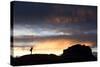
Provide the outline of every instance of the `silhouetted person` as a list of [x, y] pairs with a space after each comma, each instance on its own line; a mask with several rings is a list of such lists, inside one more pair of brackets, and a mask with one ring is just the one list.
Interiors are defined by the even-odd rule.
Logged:
[[32, 53], [33, 47], [31, 47], [30, 51], [32, 55]]
[[95, 61], [98, 59], [92, 55], [92, 51], [90, 47], [88, 46], [83, 45], [79, 44], [75, 44], [77, 45], [72, 46], [67, 49], [64, 50], [62, 55], [61, 56], [57, 56], [53, 54], [48, 54], [50, 55], [46, 54], [32, 54], [32, 49], [33, 51], [34, 46], [31, 46], [30, 49], [31, 55], [29, 54], [30, 55], [26, 55], [19, 57], [13, 58], [15, 57], [11, 56], [11, 64], [15, 66], [22, 65], [27, 65], [42, 64], [55, 63], [59, 63], [59, 62], [63, 63], [70, 62], [79, 62], [83, 61], [81, 62], [86, 61]]

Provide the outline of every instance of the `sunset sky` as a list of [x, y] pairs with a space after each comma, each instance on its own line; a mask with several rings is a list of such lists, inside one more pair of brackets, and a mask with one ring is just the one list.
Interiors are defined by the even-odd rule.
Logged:
[[79, 43], [83, 45], [90, 46], [91, 48], [95, 48], [96, 51], [97, 47], [97, 7], [95, 6], [89, 6], [71, 5], [64, 5], [41, 3], [35, 3], [19, 2], [15, 1], [17, 2], [13, 2], [13, 10], [12, 8], [13, 14], [13, 30], [12, 28], [14, 40], [13, 45], [15, 46], [11, 48], [15, 49], [14, 50], [14, 56], [20, 56], [28, 54], [30, 54], [29, 50], [32, 45], [34, 47], [33, 52], [33, 54], [54, 54], [58, 55], [62, 54], [64, 49], [66, 49], [71, 46], [76, 44]]

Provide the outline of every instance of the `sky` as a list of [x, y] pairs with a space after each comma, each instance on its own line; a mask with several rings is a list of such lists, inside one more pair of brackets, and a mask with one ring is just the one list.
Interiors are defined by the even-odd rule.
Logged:
[[[88, 46], [92, 47], [96, 49], [97, 45], [97, 7], [95, 6], [89, 6], [83, 5], [85, 6], [79, 5], [69, 5], [55, 4], [43, 3], [39, 3], [33, 2], [35, 3], [28, 2], [30, 3], [24, 2], [20, 2], [16, 1], [12, 3], [13, 19], [13, 27], [11, 30], [13, 31], [14, 43], [13, 42], [14, 47], [18, 48], [27, 47], [28, 49], [25, 51], [28, 51], [30, 46], [33, 46], [35, 51], [32, 53], [50, 53], [57, 54], [57, 55], [62, 53], [64, 49], [66, 49], [71, 46], [77, 44], [77, 43], [84, 44], [87, 46]], [[16, 51], [17, 53], [19, 49], [15, 50], [14, 49], [16, 55]], [[45, 51], [48, 50], [50, 51]], [[21, 54], [20, 52], [19, 54]], [[20, 51], [21, 53], [21, 50]], [[23, 54], [23, 51], [22, 52]]]

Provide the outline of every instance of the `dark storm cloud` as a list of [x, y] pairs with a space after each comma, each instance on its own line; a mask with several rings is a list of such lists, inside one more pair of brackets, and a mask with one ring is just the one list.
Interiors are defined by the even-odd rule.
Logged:
[[26, 35], [22, 36], [18, 36], [14, 37], [14, 40], [17, 42], [28, 42], [39, 41], [43, 40], [44, 42], [44, 40], [55, 39], [55, 40], [58, 39], [71, 39], [75, 40], [73, 39], [77, 40], [77, 39], [81, 41], [96, 41], [96, 35], [94, 34], [86, 35], [88, 34], [84, 34], [82, 35], [76, 35], [74, 36], [62, 35], [48, 36], [38, 36], [28, 35], [24, 36]]
[[[14, 4], [14, 10], [15, 20], [18, 21], [23, 21], [28, 20], [26, 21], [31, 21], [31, 22], [28, 23], [34, 24], [32, 22], [32, 20], [34, 21], [38, 21], [37, 19], [44, 21], [43, 20], [45, 21], [45, 18], [49, 18], [52, 19], [49, 17], [57, 18], [57, 16], [59, 20], [61, 17], [64, 21], [64, 19], [68, 19], [68, 22], [72, 22], [76, 21], [74, 18], [78, 19], [76, 20], [82, 20], [80, 19], [85, 20], [83, 19], [87, 20], [87, 21], [96, 19], [96, 7], [94, 6], [90, 7], [92, 6], [81, 6], [73, 5], [75, 6], [71, 5], [65, 5], [67, 6], [63, 5], [54, 4], [50, 5], [52, 4], [47, 4], [43, 3], [45, 4], [39, 3], [31, 3], [27, 4], [26, 2], [16, 2], [12, 3]], [[22, 23], [26, 23], [24, 22], [19, 22], [20, 24]], [[72, 21], [73, 19], [75, 20], [73, 21]]]
[[[54, 4], [50, 5], [52, 4], [40, 3], [35, 3], [19, 2], [13, 2], [14, 19], [14, 27], [15, 31], [17, 30], [19, 31], [15, 33], [22, 32], [21, 34], [25, 33], [26, 31], [27, 33], [26, 34], [32, 33], [34, 35], [33, 33], [38, 34], [42, 36], [47, 37], [43, 35], [56, 35], [56, 33], [58, 38], [58, 35], [61, 36], [60, 34], [64, 35], [66, 37], [74, 38], [78, 39], [77, 38], [81, 40], [89, 40], [96, 41], [97, 31], [97, 7], [95, 6], [88, 6], [72, 5], [62, 5]], [[23, 38], [23, 36], [21, 40], [25, 39]], [[27, 31], [25, 30], [28, 30], [28, 33]]]

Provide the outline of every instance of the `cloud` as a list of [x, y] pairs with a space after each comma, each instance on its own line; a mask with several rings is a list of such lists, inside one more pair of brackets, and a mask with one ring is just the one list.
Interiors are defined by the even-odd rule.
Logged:
[[[13, 17], [14, 23], [14, 29], [12, 31], [14, 32], [14, 36], [20, 36], [20, 38], [15, 37], [15, 40], [18, 41], [18, 40], [23, 41], [25, 42], [28, 38], [28, 41], [33, 41], [31, 40], [33, 36], [34, 37], [36, 38], [33, 38], [34, 41], [35, 39], [41, 41], [45, 39], [55, 39], [60, 38], [73, 39], [77, 40], [76, 39], [83, 41], [91, 41], [96, 42], [97, 34], [97, 7], [95, 6], [88, 6], [66, 5], [50, 4], [34, 3], [26, 4], [28, 3], [18, 2], [14, 2], [14, 19]], [[23, 37], [23, 35], [28, 36], [30, 37]]]

